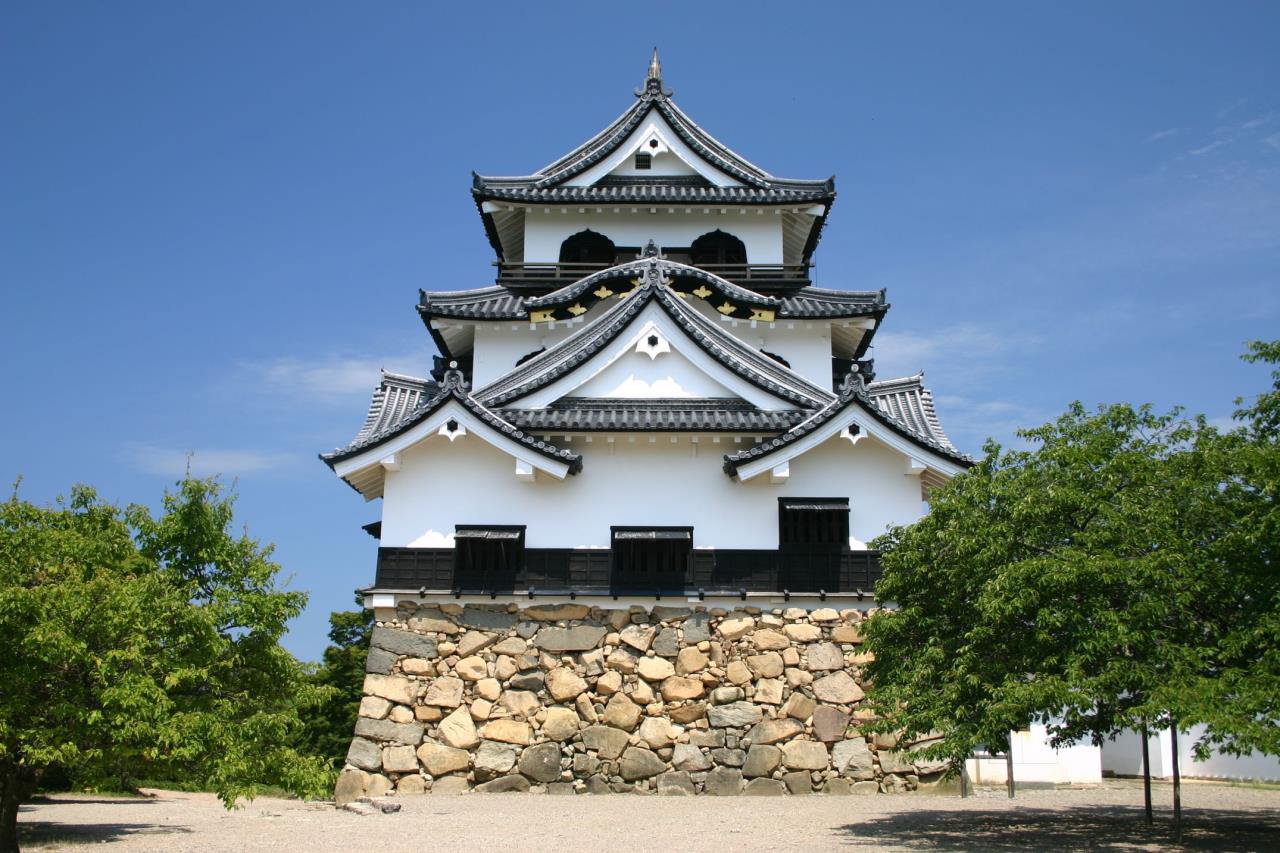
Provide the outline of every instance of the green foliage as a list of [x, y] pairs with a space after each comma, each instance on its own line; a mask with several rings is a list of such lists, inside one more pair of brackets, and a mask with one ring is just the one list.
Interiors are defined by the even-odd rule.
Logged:
[[270, 547], [230, 531], [233, 503], [214, 480], [185, 479], [164, 501], [164, 512], [157, 518], [138, 505], [124, 511], [100, 501], [90, 488], [76, 487], [68, 500], [43, 508], [13, 496], [0, 506], [0, 642], [7, 652], [0, 658], [0, 793], [7, 805], [28, 797], [42, 770], [57, 766], [79, 785], [118, 779], [123, 775], [176, 776], [203, 782], [229, 805], [239, 797], [252, 796], [259, 784], [274, 784], [302, 794], [321, 793], [327, 777], [321, 762], [290, 747], [300, 729], [299, 710], [323, 699], [326, 692], [307, 683], [301, 666], [278, 643], [287, 623], [305, 606], [305, 594], [279, 589]]
[[[982, 747], [1004, 748], [1009, 731], [1044, 722], [1057, 742], [1094, 739], [1147, 722], [1208, 726], [1196, 749], [1280, 752], [1280, 578], [1276, 570], [1278, 467], [1276, 428], [1280, 397], [1274, 390], [1240, 413], [1246, 427], [1223, 434], [1199, 420], [1118, 404], [1089, 412], [1077, 403], [1055, 422], [1022, 433], [1035, 449], [1014, 452], [989, 443], [981, 463], [934, 494], [930, 515], [910, 527], [893, 528], [882, 541], [884, 574], [876, 593], [900, 609], [875, 615], [867, 625], [873, 700], [883, 729], [900, 729], [912, 736], [935, 730], [945, 737], [933, 753], [958, 758]], [[1254, 345], [1255, 356], [1276, 363], [1280, 346]]]
[[[322, 663], [310, 677], [311, 683], [327, 690], [328, 696], [324, 701], [308, 709], [304, 715], [305, 728], [303, 734], [304, 752], [327, 759], [333, 771], [341, 769], [350, 742], [361, 698], [366, 659], [373, 622], [373, 612], [362, 608], [354, 611], [338, 611], [330, 614], [329, 646], [324, 650]], [[357, 595], [356, 604], [362, 605], [361, 598]]]

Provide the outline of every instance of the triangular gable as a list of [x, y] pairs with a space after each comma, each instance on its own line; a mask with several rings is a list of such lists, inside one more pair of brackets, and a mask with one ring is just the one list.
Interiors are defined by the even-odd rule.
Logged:
[[531, 479], [535, 470], [540, 470], [558, 479], [580, 472], [582, 463], [581, 455], [560, 448], [523, 432], [484, 407], [468, 393], [461, 373], [453, 368], [445, 374], [444, 381], [435, 397], [378, 433], [369, 436], [364, 433], [348, 447], [320, 456], [330, 467], [368, 500], [381, 496], [386, 472], [399, 469], [401, 453], [436, 436], [452, 441], [467, 435], [473, 435], [515, 459], [517, 477]]
[[763, 410], [772, 411], [795, 408], [795, 404], [759, 389], [707, 354], [655, 304], [649, 304], [627, 331], [561, 379], [520, 401], [522, 408], [537, 408], [569, 396], [590, 399], [721, 399], [744, 400]]
[[[562, 383], [564, 379], [607, 348], [615, 357], [625, 350], [625, 343], [616, 343], [620, 335], [634, 341], [636, 334], [630, 331], [639, 318], [661, 324], [664, 333], [673, 340], [683, 337], [693, 346], [681, 346], [680, 350], [707, 373], [744, 399], [766, 403], [768, 409], [789, 408], [817, 409], [834, 400], [836, 396], [729, 334], [685, 301], [686, 297], [665, 285], [659, 259], [653, 257], [637, 267], [632, 290], [614, 296], [619, 301], [592, 323], [475, 393], [486, 406], [497, 407], [520, 401], [524, 409], [536, 398], [544, 406], [565, 395], [565, 388], [581, 384], [581, 378]], [[593, 366], [597, 369], [605, 365], [597, 362]]]
[[785, 471], [789, 461], [834, 438], [846, 437], [854, 444], [867, 435], [904, 455], [904, 474], [923, 477], [927, 485], [936, 485], [964, 471], [974, 463], [950, 445], [940, 444], [932, 435], [920, 434], [882, 409], [867, 393], [864, 384], [855, 376], [851, 376], [837, 399], [805, 421], [787, 431], [752, 448], [725, 456], [724, 472], [743, 482], [763, 473]]
[[[650, 110], [629, 134], [618, 141], [611, 153], [586, 170], [565, 181], [566, 186], [592, 186], [607, 176], [616, 176], [657, 178], [667, 176], [700, 176], [716, 187], [743, 186], [741, 181], [725, 173], [686, 144], [657, 110]], [[652, 161], [650, 169], [641, 170], [635, 167], [635, 156], [641, 153], [650, 155]]]

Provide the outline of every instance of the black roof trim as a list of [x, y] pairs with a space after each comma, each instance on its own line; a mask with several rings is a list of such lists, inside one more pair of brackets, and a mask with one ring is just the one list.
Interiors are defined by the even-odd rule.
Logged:
[[769, 432], [788, 429], [810, 416], [810, 411], [763, 411], [744, 400], [624, 399], [565, 398], [544, 409], [502, 409], [502, 417], [525, 430], [618, 431], [753, 432]]

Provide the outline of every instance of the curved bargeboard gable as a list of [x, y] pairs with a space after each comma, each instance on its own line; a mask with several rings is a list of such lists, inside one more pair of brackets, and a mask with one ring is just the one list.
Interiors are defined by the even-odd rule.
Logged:
[[[660, 398], [743, 399], [764, 410], [796, 409], [797, 404], [765, 391], [734, 373], [699, 347], [657, 304], [651, 303], [639, 313], [626, 330], [595, 355], [558, 380], [508, 404], [503, 407], [536, 408], [545, 407], [564, 397], [607, 398]], [[650, 337], [658, 341], [653, 347], [649, 345]]]

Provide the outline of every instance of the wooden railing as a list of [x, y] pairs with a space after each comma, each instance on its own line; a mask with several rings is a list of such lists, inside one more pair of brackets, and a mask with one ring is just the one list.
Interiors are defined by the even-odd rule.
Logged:
[[[543, 263], [509, 262], [494, 262], [498, 269], [498, 284], [518, 283], [533, 285], [539, 284], [560, 285], [571, 283], [598, 271], [608, 268], [609, 264], [577, 262]], [[701, 264], [698, 268], [735, 283], [788, 284], [802, 285], [808, 283], [811, 264]]]
[[622, 592], [633, 594], [737, 594], [742, 592], [839, 593], [872, 592], [880, 576], [879, 551], [809, 551], [749, 549], [693, 550], [683, 584], [651, 590], [635, 579], [615, 575], [611, 550], [525, 548], [520, 566], [514, 572], [461, 576], [454, 569], [454, 548], [379, 548], [376, 589], [451, 591], [472, 594], [505, 594], [521, 592], [604, 594]]

